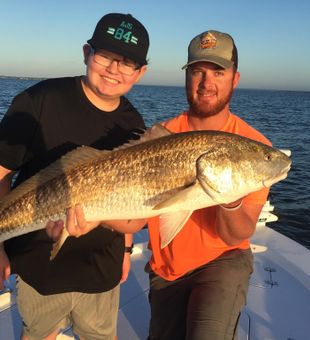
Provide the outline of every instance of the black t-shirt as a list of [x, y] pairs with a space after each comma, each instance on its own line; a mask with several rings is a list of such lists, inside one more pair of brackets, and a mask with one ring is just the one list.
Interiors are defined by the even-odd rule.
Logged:
[[[45, 80], [24, 91], [15, 97], [10, 108], [0, 124], [0, 165], [6, 168], [20, 171], [14, 185], [17, 185], [67, 152], [80, 145], [88, 145], [100, 149], [111, 149], [124, 143], [130, 139], [137, 137], [133, 133], [145, 128], [142, 117], [125, 97], [121, 97], [121, 104], [115, 111], [109, 112], [101, 111], [88, 100], [83, 91], [80, 77], [70, 77]], [[89, 293], [95, 293], [109, 290], [116, 286], [121, 278], [124, 249], [124, 235], [104, 228], [100, 227], [79, 238], [69, 237], [54, 260], [49, 260], [52, 242], [47, 235], [45, 230], [36, 231], [5, 241], [5, 247], [11, 263], [11, 271], [20, 275], [25, 281], [42, 294], [50, 294], [74, 291]]]

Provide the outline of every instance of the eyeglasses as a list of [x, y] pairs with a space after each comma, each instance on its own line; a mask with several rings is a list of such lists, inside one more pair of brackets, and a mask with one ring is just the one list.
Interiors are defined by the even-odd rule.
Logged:
[[119, 60], [106, 55], [102, 52], [94, 50], [91, 46], [91, 53], [93, 54], [94, 62], [101, 66], [105, 67], [109, 67], [115, 60], [117, 63], [117, 68], [120, 73], [126, 75], [130, 76], [134, 74], [134, 72], [140, 68], [141, 66], [136, 63], [132, 61], [126, 60]]

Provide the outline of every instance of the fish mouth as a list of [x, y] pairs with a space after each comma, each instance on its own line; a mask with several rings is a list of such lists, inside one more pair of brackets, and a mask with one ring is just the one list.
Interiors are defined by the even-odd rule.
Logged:
[[276, 177], [267, 179], [262, 181], [263, 186], [267, 188], [276, 183], [280, 181], [285, 179], [286, 178], [291, 167], [291, 164], [290, 164]]

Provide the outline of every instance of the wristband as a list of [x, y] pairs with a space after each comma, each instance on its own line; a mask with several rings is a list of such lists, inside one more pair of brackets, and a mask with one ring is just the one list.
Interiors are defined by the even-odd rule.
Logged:
[[129, 253], [132, 254], [134, 245], [133, 243], [131, 246], [125, 246], [125, 253]]
[[222, 205], [220, 205], [220, 207], [227, 211], [233, 211], [237, 210], [242, 206], [243, 200], [241, 200], [241, 202], [237, 205], [233, 207], [225, 207]]

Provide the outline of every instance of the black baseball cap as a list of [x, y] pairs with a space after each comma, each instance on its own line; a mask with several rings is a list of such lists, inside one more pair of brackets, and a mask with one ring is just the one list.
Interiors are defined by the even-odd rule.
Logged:
[[193, 38], [190, 43], [188, 49], [188, 59], [187, 64], [182, 67], [182, 69], [186, 68], [191, 65], [195, 63], [203, 61], [210, 62], [216, 64], [224, 69], [229, 68], [234, 65], [238, 69], [238, 53], [233, 38], [229, 34], [213, 30], [209, 30], [202, 33]]
[[94, 49], [104, 49], [121, 55], [136, 62], [141, 65], [147, 65], [147, 59], [146, 59], [149, 46], [149, 36], [145, 27], [136, 19], [131, 14], [111, 13], [102, 17], [97, 24], [94, 32], [92, 38], [87, 41]]

